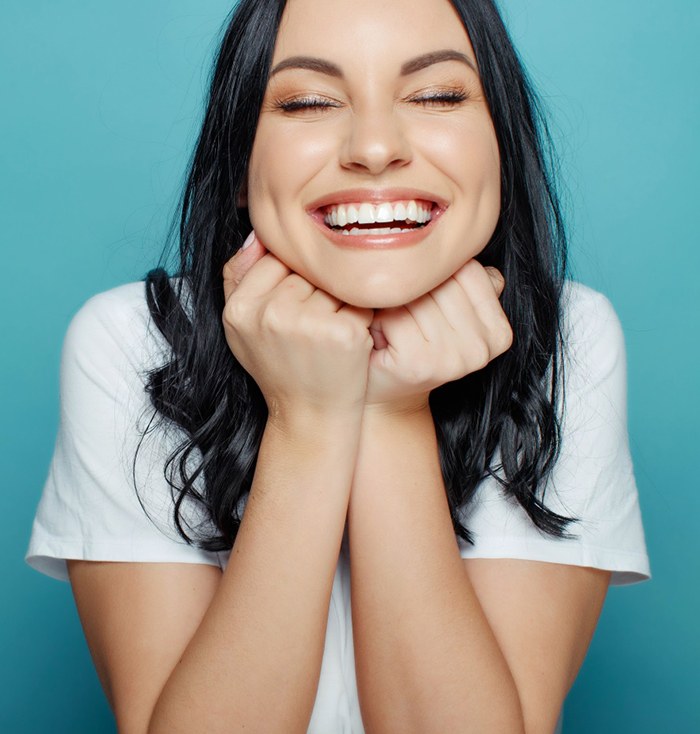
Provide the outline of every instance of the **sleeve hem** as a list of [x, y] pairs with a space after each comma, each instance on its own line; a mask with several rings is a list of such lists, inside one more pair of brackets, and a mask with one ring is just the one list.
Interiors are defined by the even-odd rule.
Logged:
[[477, 540], [477, 547], [466, 544], [462, 539], [458, 538], [460, 553], [463, 558], [507, 558], [538, 561], [596, 568], [612, 572], [610, 586], [630, 585], [652, 579], [648, 556], [642, 553], [615, 550], [580, 544], [575, 547], [562, 545], [553, 548], [550, 541], [539, 543], [528, 539], [526, 545], [515, 545], [511, 539], [492, 541]]
[[32, 541], [24, 559], [30, 567], [46, 575], [61, 581], [69, 581], [66, 560], [80, 560], [110, 562], [190, 563], [222, 567], [219, 553], [204, 551], [183, 543], [178, 545], [166, 545], [150, 542], [99, 542], [44, 539], [40, 541]]

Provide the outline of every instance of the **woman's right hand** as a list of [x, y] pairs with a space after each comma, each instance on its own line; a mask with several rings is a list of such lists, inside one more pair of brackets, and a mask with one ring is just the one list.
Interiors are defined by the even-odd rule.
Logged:
[[350, 306], [314, 286], [279, 260], [251, 233], [254, 241], [245, 249], [239, 250], [225, 265], [223, 271], [225, 302], [223, 321], [227, 342], [233, 354], [254, 379], [262, 391], [271, 417], [283, 417], [296, 411], [311, 412], [344, 412], [350, 409], [362, 410], [367, 384], [369, 357], [374, 343], [368, 328], [374, 316], [373, 310]]

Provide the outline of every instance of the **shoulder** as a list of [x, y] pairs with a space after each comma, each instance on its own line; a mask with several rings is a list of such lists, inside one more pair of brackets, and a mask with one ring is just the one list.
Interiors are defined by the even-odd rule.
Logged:
[[78, 311], [72, 319], [67, 331], [63, 351], [62, 362], [64, 371], [72, 366], [81, 367], [86, 370], [97, 370], [111, 372], [126, 364], [139, 371], [151, 369], [164, 361], [169, 348], [151, 318], [146, 298], [145, 282], [139, 281], [119, 286], [91, 297]]
[[574, 338], [579, 339], [602, 333], [611, 336], [621, 331], [620, 323], [616, 313], [609, 299], [601, 293], [581, 283], [574, 281], [567, 281], [564, 287], [561, 300], [565, 338]]
[[571, 385], [583, 379], [597, 381], [616, 373], [623, 376], [626, 368], [624, 336], [622, 326], [614, 307], [606, 296], [583, 284], [569, 280], [565, 286], [562, 296], [562, 335], [565, 359], [565, 367], [568, 371], [567, 383]]
[[150, 319], [145, 294], [145, 282], [139, 281], [122, 285], [93, 296], [83, 304], [71, 321], [67, 334], [68, 338], [78, 343], [117, 334], [125, 336], [141, 331], [146, 328]]
[[562, 429], [560, 450], [547, 483], [541, 487], [542, 500], [550, 511], [579, 521], [567, 529], [574, 537], [561, 539], [549, 536], [537, 529], [516, 499], [503, 491], [496, 478], [488, 477], [480, 484], [474, 502], [461, 517], [474, 529], [476, 546], [460, 545], [463, 557], [516, 558], [612, 570], [611, 584], [634, 583], [651, 577], [627, 431], [626, 404], [626, 369], [624, 341], [620, 322], [610, 301], [603, 295], [580, 283], [568, 282], [562, 295], [563, 390], [560, 394]]

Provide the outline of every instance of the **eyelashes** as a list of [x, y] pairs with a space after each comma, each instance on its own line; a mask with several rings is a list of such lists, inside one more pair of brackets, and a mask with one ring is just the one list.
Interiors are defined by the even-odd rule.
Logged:
[[458, 105], [468, 100], [470, 95], [463, 89], [449, 89], [447, 90], [437, 90], [423, 93], [409, 99], [408, 101], [413, 102], [427, 106], [443, 106], [445, 107]]
[[340, 103], [324, 97], [318, 97], [310, 95], [281, 100], [275, 100], [274, 103], [275, 108], [288, 113], [296, 112], [306, 110], [321, 110], [340, 107]]
[[[322, 96], [305, 94], [300, 96], [273, 100], [274, 109], [290, 114], [297, 113], [302, 113], [306, 111], [323, 112], [342, 107], [342, 103], [332, 98]], [[432, 90], [414, 95], [402, 101], [427, 108], [445, 108], [456, 107], [469, 100], [470, 96], [466, 89], [458, 88]]]

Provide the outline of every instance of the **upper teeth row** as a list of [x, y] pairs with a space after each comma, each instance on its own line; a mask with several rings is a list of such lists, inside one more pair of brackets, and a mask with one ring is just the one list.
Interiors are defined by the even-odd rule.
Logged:
[[431, 220], [431, 207], [412, 200], [411, 201], [385, 202], [378, 205], [367, 203], [333, 205], [327, 209], [324, 220], [327, 225], [334, 226], [342, 226], [355, 223], [364, 224], [381, 222], [404, 221], [409, 220], [421, 223], [425, 223]]

